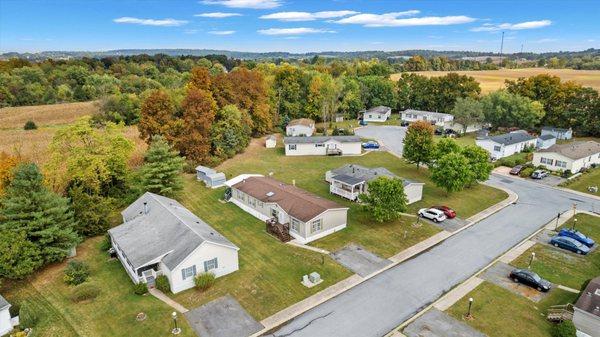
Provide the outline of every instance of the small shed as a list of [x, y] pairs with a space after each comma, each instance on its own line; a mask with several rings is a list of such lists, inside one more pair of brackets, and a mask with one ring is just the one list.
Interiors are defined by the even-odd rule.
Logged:
[[13, 330], [13, 326], [9, 309], [10, 309], [11, 305], [4, 297], [0, 295], [0, 335], [4, 335]]
[[546, 149], [550, 147], [555, 144], [557, 139], [554, 135], [549, 134], [545, 134], [538, 137], [536, 147], [539, 149]]
[[196, 169], [197, 176], [197, 180], [204, 181], [207, 187], [215, 188], [224, 185], [226, 178], [224, 173], [216, 171], [210, 168], [203, 166], [197, 166]]
[[342, 114], [336, 114], [335, 117], [335, 122], [343, 122], [344, 120], [344, 115]]
[[266, 137], [265, 143], [265, 147], [268, 148], [275, 148], [277, 143], [276, 138], [274, 135], [270, 135]]

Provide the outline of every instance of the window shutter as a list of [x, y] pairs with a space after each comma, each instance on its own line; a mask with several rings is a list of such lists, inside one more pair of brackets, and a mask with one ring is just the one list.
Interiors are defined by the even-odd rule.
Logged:
[[208, 261], [204, 261], [204, 272], [208, 272]]
[[216, 258], [214, 259], [215, 263], [215, 269], [219, 268], [218, 267], [218, 259]]
[[182, 274], [182, 279], [185, 280], [186, 278], [186, 270], [185, 268], [181, 270]]
[[192, 268], [192, 273], [195, 277], [196, 273], [197, 275], [196, 270], [196, 265], [193, 265]]

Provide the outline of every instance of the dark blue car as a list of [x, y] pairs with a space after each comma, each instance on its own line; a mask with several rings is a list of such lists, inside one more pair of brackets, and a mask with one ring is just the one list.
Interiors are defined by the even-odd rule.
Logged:
[[374, 141], [368, 141], [364, 143], [362, 143], [362, 147], [365, 149], [379, 149], [380, 146], [378, 142]]
[[590, 248], [594, 246], [595, 242], [594, 240], [588, 237], [582, 233], [574, 229], [562, 228], [558, 234], [560, 236], [572, 238]]
[[553, 246], [557, 247], [574, 252], [578, 254], [585, 255], [591, 250], [586, 246], [576, 240], [569, 237], [559, 236], [555, 236], [549, 241]]

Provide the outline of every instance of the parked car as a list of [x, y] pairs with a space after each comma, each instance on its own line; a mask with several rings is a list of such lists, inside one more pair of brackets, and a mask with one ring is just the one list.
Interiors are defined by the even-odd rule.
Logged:
[[434, 132], [435, 135], [442, 135], [444, 133], [444, 129], [442, 128], [436, 128]]
[[362, 148], [367, 149], [379, 149], [380, 146], [378, 142], [374, 141], [366, 141], [368, 142], [362, 143]]
[[523, 165], [518, 165], [514, 167], [510, 170], [509, 174], [510, 173], [512, 175], [519, 175], [519, 174], [522, 170], [523, 169]]
[[359, 122], [359, 125], [364, 126], [368, 125], [368, 122], [364, 121], [362, 118]]
[[595, 242], [594, 240], [588, 237], [582, 233], [574, 229], [562, 228], [558, 234], [559, 236], [568, 237], [573, 239], [577, 241], [590, 248], [594, 246]]
[[443, 221], [447, 218], [445, 214], [440, 210], [433, 208], [423, 208], [418, 211], [418, 214], [420, 217], [429, 219], [436, 223], [439, 222]]
[[572, 238], [563, 236], [557, 236], [559, 235], [553, 237], [549, 242], [556, 247], [560, 248], [574, 252], [578, 254], [585, 255], [590, 252], [590, 248], [586, 246], [578, 241]]
[[529, 270], [523, 269], [513, 269], [509, 275], [509, 278], [513, 280], [514, 282], [523, 284], [531, 287], [543, 292], [548, 292], [551, 288], [551, 284], [548, 280], [543, 279], [537, 274]]
[[400, 125], [404, 127], [405, 127], [409, 126], [409, 122], [408, 121], [404, 121], [404, 120], [400, 122]]
[[548, 176], [548, 173], [546, 171], [542, 170], [536, 170], [532, 173], [531, 178], [536, 179], [542, 179], [547, 176]]
[[456, 212], [450, 208], [446, 206], [434, 206], [431, 208], [437, 209], [443, 212], [445, 216], [449, 219], [455, 218], [456, 216]]

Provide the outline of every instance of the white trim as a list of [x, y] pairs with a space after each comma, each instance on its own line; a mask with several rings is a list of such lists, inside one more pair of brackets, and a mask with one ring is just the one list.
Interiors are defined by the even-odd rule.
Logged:
[[266, 221], [272, 218], [268, 216], [267, 216], [248, 206], [243, 203], [232, 196], [232, 198], [228, 201], [233, 203], [239, 207], [246, 212], [250, 214], [256, 218], [262, 221]]
[[248, 178], [253, 177], [263, 177], [263, 175], [259, 174], [241, 174], [228, 180], [223, 184], [226, 186], [231, 187], [236, 184]]
[[342, 225], [322, 231], [314, 235], [305, 238], [291, 231], [289, 232], [291, 236], [295, 238], [299, 243], [304, 244], [311, 242], [324, 237], [338, 231], [343, 229], [347, 226], [346, 224], [342, 224]]

